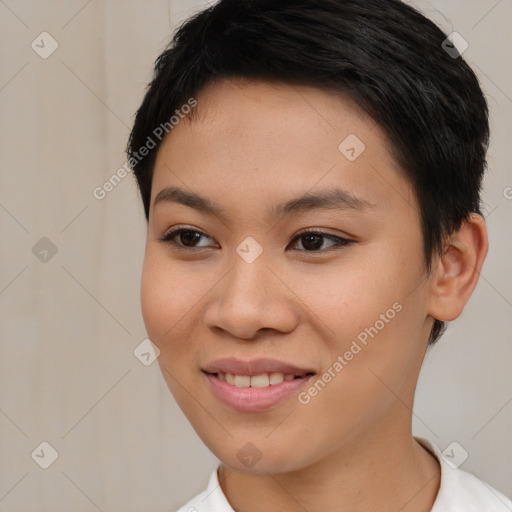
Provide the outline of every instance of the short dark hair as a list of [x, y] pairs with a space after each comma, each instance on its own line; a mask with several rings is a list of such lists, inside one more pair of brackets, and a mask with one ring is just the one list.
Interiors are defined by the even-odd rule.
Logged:
[[[231, 78], [276, 81], [294, 85], [307, 85], [347, 94], [382, 128], [388, 139], [392, 153], [399, 165], [398, 169], [412, 184], [419, 204], [426, 270], [431, 274], [433, 253], [442, 253], [444, 237], [457, 230], [473, 211], [480, 214], [480, 195], [489, 139], [488, 106], [476, 76], [455, 48], [446, 46], [447, 35], [436, 25], [412, 7], [398, 0], [221, 0], [191, 17], [177, 28], [170, 43], [155, 62], [153, 79], [137, 112], [126, 150], [137, 181], [148, 222], [154, 161], [162, 139], [158, 140], [146, 158], [140, 158], [137, 151], [146, 144], [157, 126], [169, 126], [169, 117], [206, 85], [216, 79]], [[435, 319], [428, 343], [434, 344], [446, 329], [445, 323]]]

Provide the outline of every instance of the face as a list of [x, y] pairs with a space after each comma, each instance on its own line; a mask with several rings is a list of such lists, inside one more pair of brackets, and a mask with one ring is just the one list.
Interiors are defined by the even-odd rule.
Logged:
[[[217, 457], [233, 469], [254, 473], [292, 471], [316, 464], [366, 440], [409, 428], [413, 395], [432, 322], [427, 310], [428, 282], [425, 273], [419, 211], [412, 187], [400, 174], [381, 129], [346, 97], [332, 95], [312, 87], [240, 81], [213, 82], [197, 96], [197, 119], [182, 119], [160, 146], [155, 165], [141, 290], [142, 312], [149, 337], [160, 350], [159, 365], [170, 390], [198, 435]], [[215, 364], [229, 357], [228, 364]]]

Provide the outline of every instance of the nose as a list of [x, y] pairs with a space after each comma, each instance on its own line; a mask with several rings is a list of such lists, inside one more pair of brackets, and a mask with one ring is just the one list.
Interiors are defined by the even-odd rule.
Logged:
[[288, 333], [295, 329], [299, 320], [298, 302], [285, 279], [278, 270], [270, 267], [263, 254], [250, 264], [236, 254], [231, 268], [215, 289], [214, 300], [210, 301], [204, 317], [207, 326], [211, 329], [227, 332], [233, 337], [250, 340], [259, 336], [261, 332], [270, 330]]

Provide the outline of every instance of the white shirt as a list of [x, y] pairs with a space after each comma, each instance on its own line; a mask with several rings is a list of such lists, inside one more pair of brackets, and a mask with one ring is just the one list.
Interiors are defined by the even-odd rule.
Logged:
[[[442, 456], [438, 447], [425, 438], [415, 437], [415, 439], [436, 456], [440, 464], [441, 470], [440, 487], [431, 512], [512, 512], [512, 501], [500, 492], [475, 476], [459, 468], [452, 467]], [[212, 473], [206, 490], [197, 495], [180, 508], [177, 512], [234, 512], [218, 482], [217, 467]]]

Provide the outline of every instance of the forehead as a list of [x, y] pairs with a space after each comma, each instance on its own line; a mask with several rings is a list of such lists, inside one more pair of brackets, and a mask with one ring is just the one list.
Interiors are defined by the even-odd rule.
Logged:
[[398, 166], [390, 152], [387, 139], [381, 128], [348, 97], [308, 86], [241, 80], [221, 80], [210, 84], [197, 95], [197, 105], [191, 118], [183, 118], [165, 138], [158, 151], [153, 177], [152, 202], [161, 189], [172, 184], [198, 192], [225, 203], [243, 202], [248, 205], [259, 203], [281, 203], [285, 197], [294, 197], [316, 187], [341, 186], [355, 195], [364, 197], [371, 203], [408, 202], [411, 207], [414, 201], [411, 187], [398, 170]]

